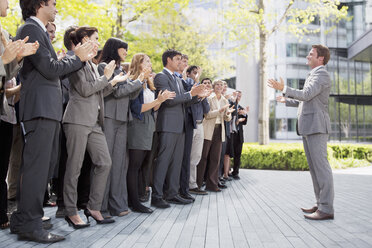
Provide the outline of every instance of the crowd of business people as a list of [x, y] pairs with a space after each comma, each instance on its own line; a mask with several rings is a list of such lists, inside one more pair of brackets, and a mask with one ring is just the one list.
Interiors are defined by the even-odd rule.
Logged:
[[[202, 68], [188, 65], [188, 56], [172, 49], [165, 51], [162, 56], [163, 70], [156, 74], [152, 71], [150, 56], [142, 53], [135, 54], [126, 70], [122, 65], [127, 55], [128, 44], [119, 38], [109, 38], [98, 53], [99, 30], [95, 27], [81, 26], [71, 26], [65, 30], [64, 43], [67, 50], [56, 53], [52, 45], [55, 36], [56, 26], [53, 22], [57, 13], [55, 0], [21, 0], [20, 5], [25, 23], [18, 28], [16, 37], [10, 40], [7, 32], [1, 28], [0, 56], [1, 96], [0, 146], [1, 151], [0, 184], [1, 195], [0, 224], [2, 229], [8, 228], [21, 239], [45, 243], [62, 241], [65, 237], [48, 232], [53, 226], [44, 215], [43, 206], [57, 206], [56, 217], [65, 219], [68, 224], [76, 229], [90, 227], [90, 217], [98, 224], [109, 224], [115, 222], [114, 216], [126, 216], [130, 210], [142, 213], [152, 213], [153, 209], [142, 204], [151, 199], [151, 206], [158, 208], [168, 208], [172, 204], [191, 204], [195, 199], [192, 194], [205, 195], [209, 192], [218, 192], [227, 187], [224, 182], [239, 178], [240, 157], [243, 143], [243, 127], [247, 122], [249, 108], [240, 106], [241, 92], [237, 91], [227, 95], [227, 83], [221, 80], [201, 79]], [[17, 210], [13, 212], [9, 220], [7, 214], [7, 199], [16, 200]], [[6, 17], [8, 0], [0, 0], [1, 17]], [[49, 199], [49, 191], [55, 191], [57, 198], [56, 204]], [[230, 158], [234, 158], [233, 170], [230, 175]], [[87, 221], [80, 217], [78, 210], [83, 210]]]

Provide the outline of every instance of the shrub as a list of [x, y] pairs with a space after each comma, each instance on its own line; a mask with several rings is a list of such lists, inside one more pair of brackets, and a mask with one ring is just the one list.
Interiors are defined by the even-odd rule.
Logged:
[[[244, 143], [241, 159], [241, 168], [263, 169], [286, 170], [309, 170], [302, 143], [273, 143], [265, 146], [261, 146], [256, 143]], [[328, 159], [333, 169], [334, 168], [340, 168], [355, 167], [368, 166], [372, 160], [372, 145], [346, 144], [328, 144], [327, 152], [328, 154]]]

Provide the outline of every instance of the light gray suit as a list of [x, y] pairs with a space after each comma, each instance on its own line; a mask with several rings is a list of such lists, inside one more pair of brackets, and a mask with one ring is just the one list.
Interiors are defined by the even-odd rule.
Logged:
[[[128, 210], [128, 203], [127, 182], [126, 182], [128, 166], [127, 145], [127, 124], [132, 118], [129, 108], [129, 99], [135, 99], [142, 90], [142, 83], [138, 80], [132, 81], [128, 80], [125, 82], [119, 82], [114, 88], [113, 92], [104, 98], [105, 110], [104, 116], [105, 128], [105, 134], [112, 161], [112, 167], [107, 182], [103, 201], [101, 211], [105, 214], [109, 211], [111, 215], [118, 215], [122, 212]], [[98, 72], [102, 75], [107, 64], [101, 62], [98, 66]], [[114, 72], [113, 77], [123, 72], [120, 68], [116, 68]]]
[[331, 86], [331, 81], [329, 75], [324, 66], [320, 66], [313, 69], [310, 73], [306, 81], [302, 90], [295, 89], [287, 87], [285, 94], [285, 98], [293, 98], [286, 100], [286, 106], [298, 106], [298, 122], [297, 129], [299, 135], [303, 136], [303, 143], [311, 175], [318, 208], [321, 211], [328, 214], [333, 214], [334, 189], [332, 171], [327, 158], [327, 146], [328, 134], [330, 130], [330, 120], [328, 112], [328, 102]]
[[99, 76], [96, 66], [90, 62], [86, 62], [82, 69], [73, 73], [68, 77], [70, 84], [69, 101], [66, 108], [63, 119], [64, 129], [66, 136], [66, 145], [68, 155], [64, 180], [64, 196], [65, 212], [67, 216], [77, 215], [76, 201], [77, 203], [77, 184], [86, 149], [89, 153], [94, 167], [92, 174], [89, 201], [87, 207], [92, 210], [101, 210], [101, 207], [107, 179], [111, 165], [111, 160], [105, 137], [102, 130], [104, 121], [104, 116], [103, 91], [110, 93], [113, 88], [105, 76]]

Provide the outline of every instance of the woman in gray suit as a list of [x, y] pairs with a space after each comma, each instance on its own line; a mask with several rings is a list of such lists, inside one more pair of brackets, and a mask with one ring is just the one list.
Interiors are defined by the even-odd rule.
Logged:
[[[136, 98], [142, 89], [142, 83], [144, 76], [141, 71], [134, 80], [122, 82], [117, 85], [111, 94], [107, 95], [104, 99], [105, 109], [104, 117], [105, 127], [105, 134], [112, 161], [111, 171], [108, 178], [101, 211], [104, 216], [114, 215], [115, 216], [124, 216], [128, 214], [127, 191], [127, 184], [126, 179], [128, 167], [127, 152], [127, 125], [128, 121], [132, 120], [132, 116], [129, 110], [129, 100]], [[115, 68], [113, 77], [123, 72], [120, 63], [124, 61], [127, 54], [128, 44], [119, 39], [115, 38], [111, 38], [106, 41], [99, 60], [98, 71], [102, 76], [108, 63], [113, 60], [115, 61]]]
[[[87, 61], [81, 69], [70, 74], [68, 78], [70, 83], [70, 90], [69, 94], [70, 98], [63, 117], [63, 126], [66, 136], [67, 141], [66, 143], [68, 156], [64, 181], [64, 197], [66, 221], [75, 228], [83, 228], [89, 226], [82, 220], [78, 214], [76, 206], [77, 196], [77, 183], [86, 149], [92, 158], [93, 167], [89, 200], [87, 208], [84, 212], [89, 223], [89, 217], [93, 217], [98, 224], [113, 223], [114, 219], [104, 219], [100, 213], [106, 182], [111, 166], [111, 160], [107, 145], [106, 139], [103, 133], [103, 115], [104, 111], [103, 96], [106, 92], [111, 92], [118, 82], [126, 81], [126, 77], [121, 73], [109, 81], [115, 69], [115, 62], [113, 61], [106, 66], [103, 76], [99, 76], [97, 68], [91, 61]], [[96, 48], [98, 48], [98, 30], [93, 27], [81, 27], [70, 34], [72, 40], [75, 45], [87, 42], [93, 42], [97, 44]]]

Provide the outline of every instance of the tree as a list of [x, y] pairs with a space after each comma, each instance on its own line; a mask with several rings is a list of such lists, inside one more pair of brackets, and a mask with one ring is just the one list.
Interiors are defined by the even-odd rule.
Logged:
[[298, 6], [294, 5], [296, 0], [283, 0], [285, 6], [280, 15], [275, 14], [276, 7], [269, 9], [267, 6], [269, 0], [232, 0], [230, 6], [225, 12], [226, 27], [229, 31], [231, 40], [240, 41], [240, 45], [235, 49], [242, 50], [246, 50], [247, 46], [254, 44], [258, 39], [259, 43], [259, 88], [260, 96], [258, 125], [259, 127], [259, 144], [264, 145], [269, 143], [269, 106], [268, 102], [266, 66], [267, 64], [267, 43], [270, 36], [280, 28], [284, 31], [289, 32], [300, 38], [306, 34], [320, 32], [320, 28], [314, 29], [308, 27], [317, 17], [321, 22], [330, 24], [328, 27], [328, 31], [333, 28], [332, 23], [337, 23], [341, 20], [347, 18], [347, 7], [344, 6], [339, 8], [340, 2], [336, 0], [307, 0], [298, 2]]

